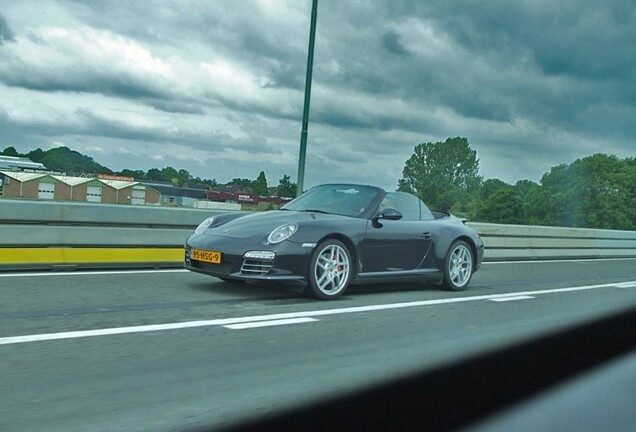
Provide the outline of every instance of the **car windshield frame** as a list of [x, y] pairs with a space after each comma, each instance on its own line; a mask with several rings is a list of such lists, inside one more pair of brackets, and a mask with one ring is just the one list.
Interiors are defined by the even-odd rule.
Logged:
[[383, 189], [375, 186], [351, 184], [326, 184], [313, 187], [281, 208], [281, 210], [287, 210], [305, 212], [315, 212], [367, 219], [371, 217], [385, 193]]

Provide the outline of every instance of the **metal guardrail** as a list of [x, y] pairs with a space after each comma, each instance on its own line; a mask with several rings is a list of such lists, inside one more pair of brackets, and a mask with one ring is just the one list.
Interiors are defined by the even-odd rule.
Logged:
[[[183, 243], [196, 226], [206, 217], [223, 212], [216, 210], [173, 208], [150, 206], [132, 206], [50, 201], [0, 199], [0, 269], [70, 267], [119, 267], [126, 266], [149, 267], [180, 266], [183, 259]], [[622, 231], [477, 223], [468, 223], [479, 232], [486, 246], [485, 260], [498, 260], [623, 257], [636, 257], [636, 231]]]

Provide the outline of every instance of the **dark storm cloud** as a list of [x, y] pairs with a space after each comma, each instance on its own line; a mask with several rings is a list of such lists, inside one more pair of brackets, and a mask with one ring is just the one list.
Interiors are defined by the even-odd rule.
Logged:
[[636, 35], [636, 11], [629, 1], [609, 1], [600, 3], [596, 1], [576, 1], [566, 0], [558, 2], [476, 2], [465, 1], [459, 3], [431, 2], [428, 11], [465, 46], [474, 51], [498, 51], [507, 56], [531, 55], [546, 74], [562, 74], [590, 78], [626, 77], [633, 73], [636, 62], [630, 44]]
[[400, 56], [406, 56], [411, 53], [401, 44], [400, 35], [392, 31], [388, 31], [381, 37], [382, 47], [388, 52]]
[[[343, 70], [339, 76], [346, 85], [363, 91], [397, 96], [409, 100], [421, 100], [424, 104], [449, 106], [460, 115], [473, 118], [506, 122], [517, 116], [531, 117], [541, 121], [555, 122], [563, 121], [566, 127], [586, 127], [590, 120], [589, 115], [572, 115], [573, 105], [607, 103], [610, 84], [607, 79], [623, 81], [624, 92], [629, 92], [635, 71], [636, 57], [630, 41], [636, 40], [636, 13], [628, 2], [511, 2], [505, 1], [483, 2], [452, 2], [440, 1], [424, 2], [398, 1], [382, 11], [379, 18], [367, 12], [369, 32], [355, 41], [368, 48], [347, 56], [336, 51], [329, 52], [341, 62]], [[393, 54], [399, 52], [403, 42], [394, 29], [381, 33], [386, 22], [404, 23], [413, 18], [430, 22], [434, 32], [447, 36], [457, 49], [425, 58], [417, 54], [404, 58], [383, 58], [382, 52]], [[412, 33], [411, 43], [424, 47], [431, 46], [432, 41]], [[372, 49], [374, 42], [368, 35], [379, 34], [383, 52]], [[337, 10], [338, 15], [354, 15], [353, 10]], [[560, 82], [548, 82], [551, 76], [561, 78]], [[370, 41], [364, 45], [362, 37]]]
[[184, 101], [148, 98], [150, 99], [144, 99], [143, 103], [156, 109], [162, 111], [169, 113], [193, 114], [200, 115], [204, 115], [206, 111], [204, 109], [201, 104], [194, 101]]
[[200, 102], [180, 100], [168, 89], [152, 86], [142, 80], [133, 77], [102, 75], [93, 75], [80, 73], [74, 74], [65, 72], [55, 75], [45, 71], [31, 71], [30, 73], [16, 74], [14, 70], [0, 68], [0, 81], [9, 86], [44, 92], [72, 92], [101, 94], [107, 96], [113, 96], [125, 99], [136, 100], [140, 103], [162, 111], [173, 113], [205, 114]]
[[[409, 157], [415, 144], [464, 135], [478, 151], [483, 165], [502, 176], [532, 176], [536, 181], [550, 166], [604, 150], [633, 155], [633, 138], [636, 134], [636, 56], [632, 41], [636, 40], [636, 9], [628, 0], [593, 1], [589, 0], [449, 1], [385, 0], [362, 2], [319, 1], [309, 134], [310, 146], [314, 137], [323, 147], [310, 149], [308, 159], [319, 173], [328, 172], [334, 178], [348, 180], [357, 159], [373, 162], [380, 155], [394, 168]], [[311, 1], [183, 1], [105, 2], [57, 0], [53, 5], [63, 17], [48, 23], [48, 17], [28, 26], [24, 14], [18, 20], [5, 10], [0, 18], [0, 40], [17, 42], [0, 46], [0, 84], [6, 111], [2, 127], [19, 143], [21, 130], [29, 140], [35, 130], [52, 138], [81, 134], [91, 140], [118, 140], [158, 149], [172, 145], [209, 151], [229, 173], [236, 160], [219, 157], [235, 149], [261, 155], [286, 155], [267, 159], [267, 164], [293, 164], [300, 125]], [[53, 99], [55, 107], [66, 96], [71, 107], [58, 123], [26, 119], [30, 107], [20, 108], [20, 98], [26, 95], [35, 100], [34, 94]], [[146, 62], [129, 63], [106, 49], [111, 44], [147, 52]], [[135, 123], [112, 114], [120, 109], [142, 119]], [[51, 28], [73, 34], [51, 42]], [[77, 111], [95, 94], [96, 110]], [[93, 52], [101, 48], [113, 56], [101, 61]], [[92, 45], [93, 33], [105, 43]], [[87, 95], [73, 105], [75, 94]], [[328, 150], [341, 140], [337, 153]], [[163, 118], [173, 129], [153, 118]]]
[[113, 77], [107, 74], [101, 75], [88, 75], [80, 73], [70, 73], [61, 70], [59, 74], [53, 74], [47, 70], [33, 71], [29, 73], [16, 74], [14, 70], [8, 69], [0, 69], [0, 81], [9, 86], [45, 92], [75, 92], [96, 93], [111, 96], [119, 96], [132, 99], [155, 98], [166, 98], [169, 94], [131, 77]]
[[2, 14], [0, 14], [0, 45], [6, 42], [11, 42], [15, 41], [15, 35], [9, 26], [6, 20]]
[[144, 142], [151, 144], [177, 144], [193, 148], [204, 149], [212, 153], [223, 153], [226, 146], [236, 147], [249, 152], [255, 152], [272, 149], [267, 149], [262, 142], [240, 141], [232, 138], [228, 134], [197, 130], [191, 130], [184, 128], [176, 130], [168, 128], [146, 127], [136, 126], [126, 122], [126, 118], [116, 119], [108, 119], [89, 110], [79, 110], [77, 113], [80, 119], [79, 125], [75, 126], [67, 132], [81, 134], [88, 136], [106, 137], [131, 141]]
[[[272, 22], [268, 23], [252, 1], [231, 2], [229, 8], [220, 3], [204, 3], [197, 1], [183, 1], [178, 8], [167, 8], [164, 2], [156, 1], [133, 2], [118, 4], [118, 8], [112, 8], [108, 2], [79, 2], [83, 6], [73, 11], [86, 22], [101, 28], [110, 29], [142, 41], [172, 45], [183, 51], [183, 39], [213, 47], [220, 52], [242, 61], [248, 62], [267, 72], [271, 81], [265, 85], [275, 88], [303, 89], [306, 57], [306, 41], [308, 34], [305, 23], [298, 22], [295, 26], [303, 32], [297, 35], [302, 38], [302, 44], [291, 44], [283, 29], [272, 29]], [[305, 4], [299, 3], [303, 9], [308, 9]], [[307, 17], [303, 15], [303, 21], [308, 22]], [[143, 16], [143, 25], [138, 24]]]

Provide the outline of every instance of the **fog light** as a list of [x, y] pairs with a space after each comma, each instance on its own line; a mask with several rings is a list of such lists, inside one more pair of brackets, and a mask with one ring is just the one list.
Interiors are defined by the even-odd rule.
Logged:
[[273, 260], [275, 257], [275, 253], [272, 251], [249, 251], [244, 254], [245, 259], [246, 258], [256, 259], [267, 260]]

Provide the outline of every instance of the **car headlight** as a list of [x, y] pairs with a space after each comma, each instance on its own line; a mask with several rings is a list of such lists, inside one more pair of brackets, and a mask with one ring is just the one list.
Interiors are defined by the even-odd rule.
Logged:
[[209, 226], [213, 224], [216, 219], [216, 216], [213, 216], [206, 219], [200, 224], [198, 226], [195, 230], [194, 234], [199, 234], [206, 230]]
[[277, 244], [291, 237], [298, 229], [298, 225], [295, 223], [289, 223], [280, 226], [274, 229], [268, 236], [267, 241], [270, 244]]

